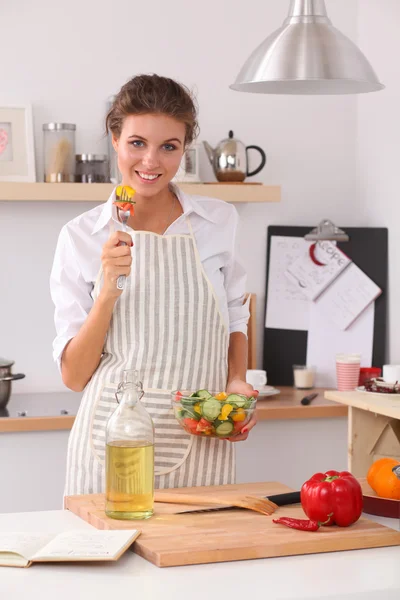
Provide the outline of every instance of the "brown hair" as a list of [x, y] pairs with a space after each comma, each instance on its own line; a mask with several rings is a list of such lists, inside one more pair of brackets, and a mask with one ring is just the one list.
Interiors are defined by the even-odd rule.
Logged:
[[129, 115], [138, 114], [162, 114], [176, 119], [184, 124], [186, 129], [185, 142], [186, 146], [190, 145], [197, 136], [199, 129], [197, 119], [197, 109], [194, 98], [187, 87], [169, 78], [153, 74], [151, 75], [138, 75], [127, 82], [115, 97], [113, 104], [106, 117], [106, 132], [111, 131], [116, 138], [120, 137], [124, 119]]

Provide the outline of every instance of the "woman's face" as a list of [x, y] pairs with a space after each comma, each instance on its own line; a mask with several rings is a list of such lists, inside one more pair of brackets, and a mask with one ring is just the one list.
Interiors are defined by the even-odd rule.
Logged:
[[139, 195], [152, 196], [157, 194], [164, 189], [175, 175], [179, 167], [184, 150], [185, 130], [185, 125], [173, 118], [162, 114], [144, 114], [142, 115], [130, 115], [125, 118], [119, 139], [113, 138], [113, 144], [118, 156], [118, 165], [122, 176], [122, 180], [125, 185], [130, 185]]

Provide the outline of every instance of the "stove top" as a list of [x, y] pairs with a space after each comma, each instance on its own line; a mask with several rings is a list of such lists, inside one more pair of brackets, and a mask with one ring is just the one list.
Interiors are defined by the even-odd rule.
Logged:
[[66, 391], [62, 392], [46, 392], [42, 393], [36, 392], [21, 394], [12, 394], [5, 409], [0, 409], [0, 418], [50, 417], [63, 416], [76, 416], [83, 393], [78, 393]]

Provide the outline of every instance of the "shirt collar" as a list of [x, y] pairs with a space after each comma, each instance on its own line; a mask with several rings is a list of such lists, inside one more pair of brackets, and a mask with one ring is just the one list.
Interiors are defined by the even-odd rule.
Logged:
[[[202, 206], [202, 202], [200, 201], [194, 196], [184, 193], [178, 186], [171, 184], [181, 204], [183, 210], [183, 214], [187, 216], [194, 213], [208, 221], [215, 223], [218, 221]], [[96, 233], [108, 225], [111, 220], [113, 220], [119, 223], [117, 212], [114, 204], [115, 198], [115, 188], [104, 205], [92, 231], [92, 235]]]

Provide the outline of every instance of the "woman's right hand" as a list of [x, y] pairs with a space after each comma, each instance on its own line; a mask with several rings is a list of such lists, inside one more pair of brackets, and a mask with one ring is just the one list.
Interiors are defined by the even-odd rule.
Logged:
[[[133, 245], [132, 238], [128, 233], [121, 231], [115, 231], [110, 236], [106, 243], [104, 244], [101, 259], [102, 263], [104, 280], [101, 294], [104, 299], [118, 298], [124, 290], [117, 289], [117, 280], [120, 275], [128, 276], [130, 273], [132, 260], [131, 253], [131, 248]], [[124, 242], [128, 245], [119, 246], [120, 242]]]

